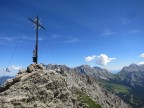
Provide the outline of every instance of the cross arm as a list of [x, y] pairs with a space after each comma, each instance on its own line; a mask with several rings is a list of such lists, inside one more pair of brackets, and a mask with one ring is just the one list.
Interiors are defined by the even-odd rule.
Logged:
[[[29, 20], [36, 24], [37, 24], [35, 21], [30, 18], [28, 18]], [[38, 26], [44, 29], [45, 29], [43, 26], [38, 23]]]

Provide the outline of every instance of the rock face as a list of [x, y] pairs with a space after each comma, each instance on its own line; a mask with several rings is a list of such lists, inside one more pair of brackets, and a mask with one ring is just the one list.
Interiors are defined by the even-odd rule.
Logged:
[[127, 83], [128, 84], [129, 84], [134, 87], [136, 86], [141, 87], [143, 87], [144, 89], [144, 65], [140, 65], [132, 64], [131, 65], [124, 67], [118, 74], [118, 75], [120, 79], [121, 80]]
[[79, 66], [73, 69], [76, 71], [82, 74], [83, 74], [95, 77], [96, 78], [98, 78], [108, 80], [108, 79], [113, 77], [113, 73], [112, 75], [109, 71], [108, 73], [108, 70], [100, 68], [101, 67], [91, 67], [88, 65], [83, 65]]
[[[92, 107], [95, 108], [130, 108], [130, 106], [125, 103], [118, 97], [109, 92], [103, 88], [99, 86], [98, 82], [92, 77], [87, 75], [81, 74], [80, 74], [74, 70], [76, 69], [71, 69], [65, 66], [57, 65], [51, 65], [47, 66], [47, 70], [40, 65], [30, 65], [25, 71], [21, 71], [17, 74], [15, 78], [10, 79], [6, 81], [4, 86], [3, 88], [3, 92], [0, 93], [0, 108], [90, 108], [91, 104], [93, 103], [98, 107]], [[85, 101], [87, 100], [86, 99], [93, 102], [92, 103]]]

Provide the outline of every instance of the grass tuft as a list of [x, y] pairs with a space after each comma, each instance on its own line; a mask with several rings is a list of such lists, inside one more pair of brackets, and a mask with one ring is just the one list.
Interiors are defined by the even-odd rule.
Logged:
[[86, 108], [102, 108], [101, 105], [98, 104], [88, 96], [86, 94], [82, 93], [81, 92], [78, 98], [79, 101], [82, 101], [88, 105], [88, 107]]

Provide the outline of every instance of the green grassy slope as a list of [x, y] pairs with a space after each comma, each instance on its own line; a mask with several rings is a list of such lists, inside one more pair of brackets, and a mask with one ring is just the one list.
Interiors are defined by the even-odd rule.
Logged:
[[78, 100], [83, 102], [84, 103], [85, 103], [89, 106], [86, 108], [102, 108], [101, 105], [98, 104], [94, 101], [88, 96], [85, 94], [81, 92], [79, 95]]
[[111, 80], [109, 81], [100, 79], [99, 81], [101, 85], [102, 86], [104, 87], [109, 91], [119, 96], [120, 97], [126, 102], [132, 106], [134, 107], [132, 108], [140, 108], [140, 106], [144, 104], [144, 99], [143, 94], [141, 94], [138, 90], [138, 88], [134, 88], [125, 84], [123, 84], [120, 82], [112, 80], [111, 82]]

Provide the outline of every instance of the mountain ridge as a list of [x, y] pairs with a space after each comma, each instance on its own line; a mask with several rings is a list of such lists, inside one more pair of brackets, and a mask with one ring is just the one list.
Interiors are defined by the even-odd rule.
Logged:
[[144, 94], [143, 96], [144, 92], [144, 65], [140, 65], [132, 64], [131, 65], [123, 67], [121, 71], [119, 73], [115, 74], [113, 78], [112, 77], [109, 81], [103, 80], [100, 81], [104, 84], [105, 84], [105, 88], [109, 90], [110, 91], [114, 92], [114, 94], [118, 95], [120, 97], [126, 102], [130, 104], [134, 108], [143, 108], [144, 106]]
[[17, 107], [21, 107], [25, 108], [29, 107], [34, 108], [102, 108], [100, 107], [107, 108], [129, 108], [131, 107], [127, 104], [117, 96], [116, 96], [108, 91], [104, 88], [100, 86], [96, 79], [90, 76], [82, 74], [66, 66], [56, 65], [50, 65], [45, 67], [45, 68], [41, 65], [37, 65], [31, 64], [33, 65], [28, 66], [27, 70], [19, 71], [15, 78], [14, 78], [7, 80], [3, 88], [3, 92], [0, 93], [0, 106], [12, 108]]
[[132, 64], [131, 65], [123, 67], [123, 68], [117, 75], [120, 79], [121, 80], [131, 85], [132, 86], [137, 86], [144, 87], [144, 65], [140, 65]]

